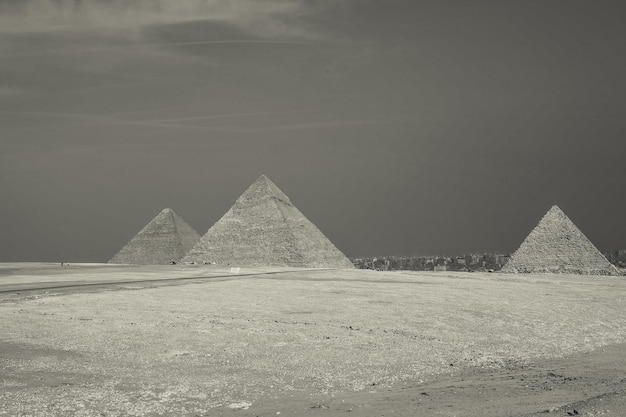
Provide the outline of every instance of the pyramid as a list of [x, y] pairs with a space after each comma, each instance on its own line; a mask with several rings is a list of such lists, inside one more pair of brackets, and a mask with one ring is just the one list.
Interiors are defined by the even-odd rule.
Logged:
[[119, 264], [165, 264], [178, 261], [200, 238], [199, 234], [171, 209], [165, 208], [119, 251], [109, 262]]
[[502, 268], [502, 272], [513, 273], [563, 273], [593, 275], [619, 275], [618, 271], [564, 213], [558, 206], [554, 205], [544, 216], [523, 242], [516, 252], [512, 255], [506, 265]]
[[319, 229], [313, 224], [294, 206], [286, 195], [265, 175], [261, 175], [236, 201], [226, 214], [214, 224], [182, 260], [184, 262], [194, 262], [198, 263], [213, 262], [238, 266], [278, 266], [303, 267], [355, 268], [349, 259], [331, 243]]

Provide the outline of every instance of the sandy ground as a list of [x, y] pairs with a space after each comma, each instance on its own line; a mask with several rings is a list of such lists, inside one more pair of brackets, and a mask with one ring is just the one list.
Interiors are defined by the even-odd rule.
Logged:
[[242, 269], [238, 275], [224, 268], [191, 266], [139, 267], [95, 265], [0, 264], [0, 416], [106, 416], [147, 415], [213, 416], [340, 415], [386, 416], [390, 415], [457, 416], [587, 415], [626, 416], [626, 315], [623, 309], [626, 292], [626, 280], [616, 277], [545, 276], [456, 273], [386, 273], [367, 271]]

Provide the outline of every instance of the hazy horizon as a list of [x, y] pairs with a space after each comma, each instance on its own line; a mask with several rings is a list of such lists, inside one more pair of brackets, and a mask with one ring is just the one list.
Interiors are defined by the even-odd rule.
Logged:
[[465, 2], [345, 0], [178, 0], [130, 1], [0, 0], [0, 261], [106, 262], [163, 208], [170, 207], [203, 235], [259, 175], [267, 174], [303, 214], [349, 257], [376, 255], [448, 255], [489, 252], [512, 253], [552, 205], [557, 204], [601, 251], [626, 248], [623, 220], [626, 209], [626, 97], [623, 4], [614, 0], [594, 4], [583, 1]]

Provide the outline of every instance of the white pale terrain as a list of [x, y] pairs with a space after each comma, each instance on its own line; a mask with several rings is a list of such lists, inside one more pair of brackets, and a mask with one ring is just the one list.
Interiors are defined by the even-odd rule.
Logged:
[[241, 268], [238, 273], [225, 266], [163, 266], [6, 264], [0, 265], [1, 376], [0, 415], [65, 416], [207, 416], [346, 415], [478, 416], [567, 415], [575, 410], [582, 415], [625, 416], [624, 394], [626, 387], [626, 316], [622, 307], [626, 294], [626, 280], [619, 277], [572, 274], [529, 274], [431, 273], [289, 268]]

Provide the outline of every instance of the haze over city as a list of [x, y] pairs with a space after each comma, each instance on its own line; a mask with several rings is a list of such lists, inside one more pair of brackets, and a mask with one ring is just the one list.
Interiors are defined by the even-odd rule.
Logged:
[[600, 250], [626, 248], [623, 220], [625, 209], [626, 99], [623, 6], [620, 2], [540, 1], [509, 2], [329, 1], [106, 1], [0, 0], [0, 261], [106, 261], [163, 208], [171, 207], [202, 235], [260, 174], [267, 174], [323, 233], [348, 256], [512, 252], [552, 205], [557, 203]]

